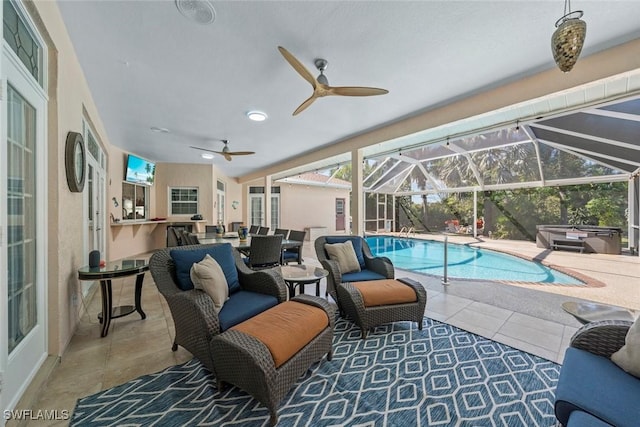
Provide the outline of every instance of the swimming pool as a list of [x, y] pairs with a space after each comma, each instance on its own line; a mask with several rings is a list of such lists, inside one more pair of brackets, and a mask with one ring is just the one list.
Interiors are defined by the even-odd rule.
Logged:
[[[565, 274], [547, 267], [537, 262], [529, 261], [513, 256], [485, 249], [476, 248], [466, 245], [448, 243], [448, 278], [458, 278], [553, 283], [567, 285], [585, 285], [581, 281]], [[436, 241], [400, 238], [384, 236], [373, 236], [365, 238], [375, 256], [387, 256], [397, 268], [438, 276], [444, 276], [443, 260], [444, 256], [444, 243]]]

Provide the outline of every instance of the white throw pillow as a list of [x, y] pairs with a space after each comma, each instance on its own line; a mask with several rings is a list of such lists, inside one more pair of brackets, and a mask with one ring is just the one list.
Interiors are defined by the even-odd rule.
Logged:
[[357, 257], [351, 241], [348, 240], [343, 243], [325, 244], [325, 248], [331, 260], [337, 261], [342, 274], [361, 271]]
[[194, 263], [190, 271], [190, 276], [195, 288], [200, 289], [207, 293], [212, 299], [214, 303], [214, 310], [218, 313], [229, 296], [229, 288], [226, 278], [222, 269], [214, 258], [207, 254], [203, 260], [198, 263]]
[[626, 336], [625, 345], [611, 356], [612, 361], [621, 368], [632, 375], [640, 378], [640, 317], [633, 323]]

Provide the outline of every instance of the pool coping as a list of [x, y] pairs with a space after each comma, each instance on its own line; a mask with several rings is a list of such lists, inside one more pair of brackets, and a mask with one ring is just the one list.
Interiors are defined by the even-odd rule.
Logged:
[[[575, 285], [552, 282], [538, 282], [490, 279], [465, 278], [455, 277], [455, 280], [468, 281], [489, 280], [497, 283], [512, 284], [516, 285], [520, 284], [525, 285], [550, 286], [560, 286], [567, 287], [572, 286], [576, 287], [578, 286], [594, 288], [606, 287], [605, 283], [599, 280], [569, 268], [550, 263], [535, 257], [530, 257], [516, 252], [505, 250], [500, 250], [492, 248], [478, 248], [481, 249], [502, 253], [517, 257], [531, 262], [535, 262], [552, 269], [556, 270], [573, 278], [582, 281], [585, 285]], [[443, 243], [441, 241], [433, 239], [425, 238], [402, 237], [389, 234], [374, 234], [364, 237], [391, 237], [401, 239], [426, 240]], [[411, 270], [406, 271], [412, 271], [417, 274], [422, 274], [433, 277], [438, 277], [440, 276], [427, 273], [419, 272]], [[474, 247], [472, 243], [450, 243], [453, 244]]]

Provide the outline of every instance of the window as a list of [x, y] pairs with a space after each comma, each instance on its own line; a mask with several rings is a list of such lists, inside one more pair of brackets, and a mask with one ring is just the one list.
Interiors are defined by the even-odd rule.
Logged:
[[172, 216], [193, 216], [199, 212], [199, 206], [198, 202], [199, 196], [197, 187], [169, 187], [169, 214]]
[[217, 181], [217, 223], [221, 224], [225, 224], [225, 200], [226, 196], [225, 191], [225, 183], [221, 181]]
[[271, 194], [271, 229], [274, 230], [280, 226], [280, 194]]
[[43, 57], [39, 43], [28, 27], [20, 13], [10, 1], [3, 1], [3, 35], [4, 39], [20, 60], [29, 72], [42, 87], [43, 81], [43, 71], [42, 69]]
[[269, 226], [274, 229], [279, 227], [279, 204], [280, 186], [275, 187], [271, 187], [271, 199], [272, 203], [271, 208], [271, 224], [263, 224], [265, 215], [264, 208], [265, 201], [264, 194], [265, 190], [264, 187], [249, 187], [249, 204], [250, 210], [249, 214], [250, 218], [250, 225]]
[[143, 185], [139, 185], [123, 182], [122, 193], [122, 210], [123, 220], [147, 220], [149, 215], [147, 191], [148, 187]]

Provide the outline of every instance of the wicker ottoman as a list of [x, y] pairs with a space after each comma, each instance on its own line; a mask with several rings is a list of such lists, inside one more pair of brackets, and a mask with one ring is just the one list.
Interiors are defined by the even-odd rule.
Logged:
[[361, 282], [345, 282], [337, 285], [337, 295], [340, 306], [346, 316], [354, 321], [361, 329], [363, 339], [365, 339], [370, 328], [379, 325], [403, 320], [414, 321], [418, 323], [418, 328], [422, 331], [422, 320], [424, 316], [427, 298], [426, 291], [420, 283], [408, 278], [397, 279], [375, 280]]
[[211, 339], [210, 346], [218, 389], [222, 391], [225, 383], [233, 384], [248, 393], [267, 407], [271, 415], [271, 425], [277, 424], [277, 407], [291, 387], [310, 366], [327, 354], [327, 359], [331, 361], [333, 332], [335, 319], [335, 309], [333, 305], [318, 297], [307, 295], [299, 295], [225, 331]]

